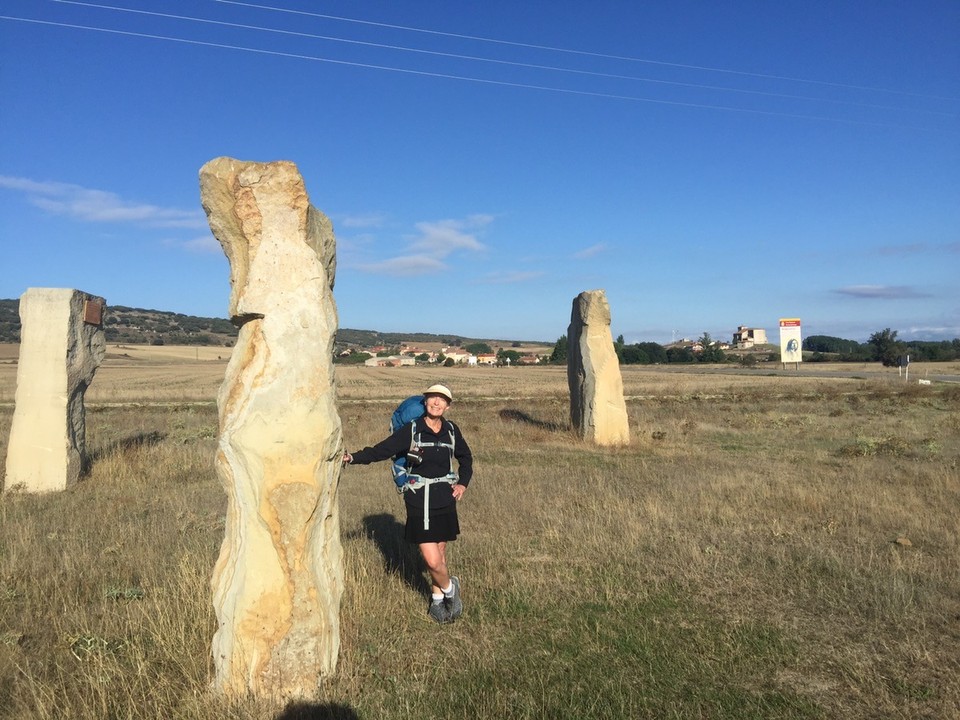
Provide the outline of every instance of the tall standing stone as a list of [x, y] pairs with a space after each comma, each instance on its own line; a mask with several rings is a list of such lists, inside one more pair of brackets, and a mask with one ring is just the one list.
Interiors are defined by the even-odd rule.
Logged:
[[29, 492], [62, 491], [78, 481], [85, 461], [85, 424], [84, 395], [105, 355], [106, 345], [102, 322], [105, 299], [72, 289], [28, 288], [19, 299], [21, 335], [14, 414], [9, 438], [5, 482], [5, 489], [22, 489]]
[[335, 271], [335, 241], [330, 221], [310, 204], [301, 175], [291, 162], [257, 163], [217, 157], [200, 170], [201, 199], [212, 230], [230, 262], [230, 316], [241, 328], [218, 397], [220, 431], [215, 465], [229, 499], [225, 535], [211, 583], [218, 626], [212, 645], [216, 689], [230, 696], [296, 697], [312, 695], [321, 679], [335, 671], [339, 647], [339, 613], [343, 584], [337, 493], [343, 451], [341, 425], [336, 407], [332, 355], [338, 320], [333, 294]]
[[568, 357], [567, 362], [572, 424], [582, 438], [603, 446], [628, 445], [630, 440], [628, 420], [623, 393], [623, 383], [610, 329], [611, 317], [609, 305], [603, 290], [584, 291], [574, 299], [568, 334]]

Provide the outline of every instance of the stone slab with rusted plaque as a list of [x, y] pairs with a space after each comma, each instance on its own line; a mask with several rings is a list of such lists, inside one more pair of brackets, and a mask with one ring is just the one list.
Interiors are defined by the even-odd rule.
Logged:
[[101, 326], [103, 321], [104, 303], [99, 299], [93, 300], [85, 300], [83, 304], [83, 319], [86, 324], [97, 326]]
[[84, 395], [105, 355], [106, 344], [102, 321], [105, 299], [75, 289], [29, 288], [20, 298], [21, 337], [14, 411], [6, 461], [5, 491], [16, 489], [31, 492], [45, 492], [63, 490], [79, 480], [85, 462], [85, 424]]

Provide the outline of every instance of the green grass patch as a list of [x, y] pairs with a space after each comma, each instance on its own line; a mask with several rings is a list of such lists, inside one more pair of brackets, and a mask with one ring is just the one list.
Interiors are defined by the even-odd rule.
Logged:
[[[445, 709], [448, 717], [573, 718], [691, 718], [821, 718], [824, 712], [812, 701], [777, 685], [778, 670], [793, 666], [799, 648], [773, 628], [753, 623], [730, 625], [675, 594], [660, 594], [644, 598], [633, 597], [625, 587], [620, 595], [560, 605], [532, 595], [525, 600], [484, 597], [478, 606], [476, 623], [508, 622], [508, 631], [498, 630], [496, 649], [450, 677]], [[423, 717], [443, 717], [428, 707], [412, 708]]]

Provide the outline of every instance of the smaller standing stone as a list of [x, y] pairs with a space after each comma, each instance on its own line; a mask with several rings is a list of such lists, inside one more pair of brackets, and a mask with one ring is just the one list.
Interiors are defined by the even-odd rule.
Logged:
[[6, 461], [5, 490], [20, 489], [30, 492], [62, 491], [78, 480], [84, 465], [85, 445], [85, 426], [84, 395], [105, 355], [106, 344], [102, 321], [105, 299], [72, 289], [30, 288], [20, 298], [21, 337], [14, 411]]
[[584, 291], [574, 299], [568, 335], [568, 380], [570, 391], [571, 421], [582, 438], [604, 446], [628, 445], [630, 441], [628, 420], [623, 393], [622, 379], [610, 329], [611, 317], [609, 305], [603, 290]]

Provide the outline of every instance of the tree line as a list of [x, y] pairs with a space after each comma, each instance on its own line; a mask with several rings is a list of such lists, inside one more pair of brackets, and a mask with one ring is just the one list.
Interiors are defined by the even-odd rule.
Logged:
[[[713, 340], [706, 331], [696, 342], [703, 348], [697, 353], [691, 346], [682, 346], [666, 347], [654, 342], [645, 342], [626, 344], [622, 334], [614, 342], [614, 348], [620, 363], [625, 365], [636, 364], [701, 363], [723, 363], [729, 360], [727, 354], [719, 347], [719, 343]], [[568, 339], [566, 333], [556, 341], [548, 362], [555, 364], [566, 364], [568, 353]]]
[[[960, 338], [941, 341], [904, 341], [897, 339], [898, 331], [886, 328], [872, 334], [866, 343], [824, 335], [812, 335], [803, 340], [804, 362], [880, 362], [887, 366], [896, 366], [905, 361], [948, 361], [960, 359]], [[724, 352], [706, 331], [696, 342], [703, 349], [697, 352], [690, 346], [666, 347], [655, 342], [625, 343], [622, 334], [614, 341], [614, 348], [621, 364], [718, 363], [737, 362], [747, 365], [756, 363], [759, 359], [776, 362], [780, 361], [779, 349], [768, 353], [739, 354], [735, 352]], [[549, 360], [552, 364], [566, 364], [568, 352], [568, 339], [565, 333], [556, 341]]]
[[872, 334], [866, 343], [860, 343], [835, 337], [820, 335], [813, 335], [803, 340], [803, 350], [811, 352], [810, 361], [879, 362], [886, 366], [896, 366], [908, 357], [910, 361], [950, 361], [960, 359], [960, 338], [941, 341], [905, 341], [898, 339], [898, 331], [886, 328]]

